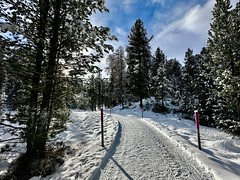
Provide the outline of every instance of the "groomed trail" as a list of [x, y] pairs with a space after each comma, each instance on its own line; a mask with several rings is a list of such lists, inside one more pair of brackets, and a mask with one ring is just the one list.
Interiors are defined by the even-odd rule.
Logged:
[[110, 149], [106, 149], [107, 153], [98, 170], [91, 179], [110, 180], [138, 179], [145, 180], [160, 180], [158, 179], [171, 180], [181, 179], [202, 180], [213, 179], [211, 174], [207, 173], [197, 165], [197, 163], [173, 144], [157, 130], [137, 117], [131, 116], [113, 115], [113, 118], [119, 122], [119, 129], [114, 142]]

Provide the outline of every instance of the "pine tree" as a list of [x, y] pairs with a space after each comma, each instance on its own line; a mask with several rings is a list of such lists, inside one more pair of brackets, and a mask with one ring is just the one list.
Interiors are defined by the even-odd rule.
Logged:
[[112, 104], [111, 106], [111, 97], [109, 96], [110, 92], [109, 90], [110, 84], [109, 79], [107, 78], [103, 78], [102, 81], [102, 91], [103, 103], [104, 107], [111, 108]]
[[196, 108], [197, 102], [196, 102], [197, 100], [195, 96], [195, 83], [197, 72], [197, 65], [196, 60], [193, 54], [193, 50], [192, 50], [188, 48], [185, 54], [185, 65], [183, 68], [183, 77], [182, 98], [181, 109], [187, 116], [187, 117], [191, 118], [193, 113]]
[[113, 54], [109, 54], [109, 56], [107, 58], [107, 63], [106, 72], [108, 73], [109, 77], [109, 94], [108, 94], [110, 102], [110, 106], [116, 106], [117, 104], [115, 96], [115, 93], [112, 92], [114, 92], [115, 84], [116, 79], [114, 74], [116, 74], [116, 67], [115, 67], [117, 63], [116, 62], [115, 55]]
[[[103, 1], [90, 1], [78, 2], [73, 0], [67, 1], [60, 0], [58, 1], [51, 0], [31, 1], [20, 1], [17, 3], [13, 0], [1, 2], [1, 4], [9, 9], [5, 11], [6, 8], [1, 8], [1, 14], [4, 19], [16, 28], [16, 34], [9, 40], [9, 46], [4, 49], [11, 49], [11, 56], [8, 56], [8, 60], [12, 60], [14, 65], [11, 74], [11, 79], [15, 73], [20, 86], [20, 90], [24, 93], [22, 101], [26, 103], [18, 103], [18, 117], [26, 122], [27, 127], [25, 132], [25, 136], [27, 143], [27, 154], [30, 156], [37, 156], [41, 157], [44, 154], [49, 133], [49, 130], [52, 125], [53, 120], [63, 121], [60, 117], [67, 118], [68, 111], [60, 111], [59, 108], [64, 110], [67, 103], [66, 84], [68, 80], [62, 77], [61, 71], [65, 69], [71, 69], [70, 75], [82, 75], [92, 68], [94, 62], [99, 61], [100, 57], [103, 57], [103, 53], [112, 50], [112, 46], [104, 42], [109, 39], [112, 40], [116, 38], [110, 34], [110, 29], [107, 27], [98, 27], [91, 24], [89, 17], [93, 12], [100, 11], [108, 11], [105, 6]], [[86, 55], [82, 52], [93, 49], [94, 53]], [[66, 105], [61, 106], [58, 102], [61, 102]], [[57, 84], [61, 81], [61, 85]]]
[[230, 4], [230, 0], [217, 0], [217, 1], [212, 12], [213, 16], [213, 20], [210, 26], [208, 42], [208, 46], [211, 56], [211, 61], [210, 65], [212, 73], [214, 76], [214, 83], [217, 88], [217, 105], [215, 113], [215, 118], [218, 124], [226, 128], [235, 133], [239, 133], [240, 122], [240, 97], [238, 92], [240, 91], [238, 84], [239, 84], [240, 75], [239, 71], [240, 67], [239, 58], [239, 53], [240, 49], [239, 42], [239, 10], [239, 1], [233, 10]]
[[115, 94], [117, 95], [117, 99], [118, 103], [122, 105], [123, 108], [124, 106], [124, 101], [126, 97], [126, 66], [125, 61], [126, 59], [124, 53], [125, 53], [123, 47], [120, 46], [117, 50], [116, 49], [115, 55], [117, 59], [117, 71], [116, 76], [117, 80], [115, 86]]
[[[166, 73], [165, 67], [166, 63], [166, 57], [165, 55], [159, 47], [158, 47], [155, 52], [155, 56], [152, 59], [150, 70], [150, 91], [152, 96], [156, 98], [157, 101], [161, 98], [163, 103], [164, 88], [165, 84], [164, 80]], [[162, 102], [162, 106], [163, 104]]]
[[127, 71], [128, 87], [131, 93], [135, 96], [139, 98], [140, 102], [140, 107], [144, 106], [142, 101], [144, 97], [145, 98], [149, 96], [149, 71], [151, 58], [150, 45], [149, 46], [150, 39], [147, 38], [147, 33], [143, 23], [139, 18], [132, 27], [131, 31], [128, 37], [129, 43], [126, 50], [127, 52], [127, 63], [128, 67]]
[[216, 125], [213, 119], [213, 112], [214, 108], [216, 99], [216, 88], [214, 84], [212, 79], [211, 72], [208, 65], [211, 60], [211, 58], [207, 48], [203, 47], [200, 54], [193, 55], [193, 51], [190, 49], [187, 50], [185, 57], [185, 65], [183, 69], [182, 91], [181, 96], [182, 100], [181, 109], [188, 118], [192, 118], [194, 110], [198, 110], [201, 115], [200, 118], [200, 123], [203, 125], [212, 126]]
[[107, 71], [109, 72], [110, 78], [110, 86], [109, 97], [110, 95], [113, 102], [113, 104], [111, 105], [121, 104], [123, 108], [124, 106], [124, 101], [126, 97], [126, 66], [124, 50], [122, 46], [121, 46], [117, 49], [116, 49], [115, 53], [111, 55], [109, 55], [107, 60], [108, 62], [108, 66]]
[[214, 106], [216, 106], [216, 87], [214, 86], [213, 79], [211, 75], [211, 71], [208, 65], [208, 64], [211, 60], [211, 57], [207, 48], [204, 47], [198, 56], [199, 58], [198, 62], [199, 66], [199, 72], [197, 78], [197, 85], [198, 83], [197, 91], [199, 99], [198, 105], [198, 109], [201, 115], [201, 119], [200, 120], [201, 124], [209, 126], [214, 126], [215, 124], [213, 117]]
[[168, 83], [169, 95], [173, 104], [178, 105], [180, 100], [181, 92], [182, 73], [182, 66], [179, 61], [178, 61], [175, 59], [171, 59], [166, 62], [166, 76], [168, 80]]
[[95, 79], [94, 74], [92, 74], [87, 85], [87, 95], [89, 99], [89, 107], [90, 107], [92, 111], [96, 111], [97, 101], [97, 93], [96, 84], [95, 86], [96, 82]]

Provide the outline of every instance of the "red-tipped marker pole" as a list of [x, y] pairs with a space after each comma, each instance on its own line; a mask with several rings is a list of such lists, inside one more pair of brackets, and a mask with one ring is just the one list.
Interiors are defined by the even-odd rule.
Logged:
[[198, 110], [195, 110], [194, 112], [195, 114], [196, 128], [198, 143], [198, 149], [202, 150], [201, 149], [201, 145], [200, 136], [200, 130], [199, 126], [200, 128], [199, 123], [199, 115]]

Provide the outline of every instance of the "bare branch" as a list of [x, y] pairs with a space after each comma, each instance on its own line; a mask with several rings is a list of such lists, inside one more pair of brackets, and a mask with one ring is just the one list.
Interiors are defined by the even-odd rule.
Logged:
[[0, 125], [6, 126], [9, 127], [16, 129], [20, 129], [23, 130], [25, 128], [21, 127], [17, 127], [7, 124], [5, 124], [1, 122]]
[[2, 140], [0, 138], [0, 142], [5, 142], [14, 140], [18, 140], [22, 138], [17, 137], [19, 138], [13, 138]]

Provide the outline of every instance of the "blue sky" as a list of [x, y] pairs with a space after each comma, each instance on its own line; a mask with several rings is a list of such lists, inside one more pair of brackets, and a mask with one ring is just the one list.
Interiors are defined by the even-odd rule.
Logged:
[[[163, 50], [168, 59], [175, 58], [182, 63], [184, 62], [184, 56], [187, 48], [193, 49], [194, 53], [199, 53], [201, 49], [205, 46], [208, 35], [208, 31], [211, 20], [211, 12], [215, 2], [215, 0], [106, 0], [106, 6], [111, 12], [103, 14], [98, 14], [92, 17], [93, 24], [107, 26], [111, 28], [111, 32], [118, 37], [119, 42], [113, 42], [112, 45], [116, 48], [121, 45], [125, 47], [129, 43], [127, 38], [131, 28], [135, 22], [139, 18], [143, 21], [149, 37], [154, 36], [154, 37], [150, 43], [153, 54], [158, 46]], [[231, 0], [232, 4], [235, 5], [238, 0]]]

